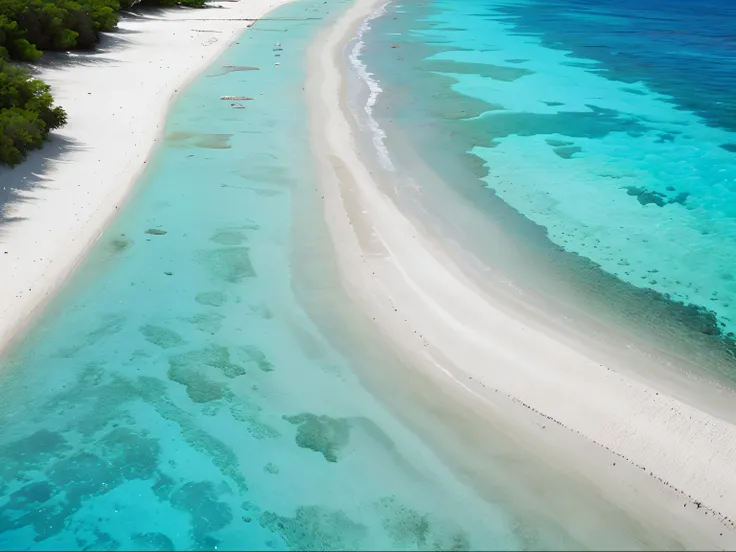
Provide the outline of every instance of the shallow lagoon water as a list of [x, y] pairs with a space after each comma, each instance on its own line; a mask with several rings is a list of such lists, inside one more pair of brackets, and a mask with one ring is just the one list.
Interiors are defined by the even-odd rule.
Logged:
[[[729, 91], [736, 77], [733, 39], [729, 31], [736, 22], [734, 8], [726, 2], [613, 2], [509, 0], [469, 1], [422, 4], [391, 4], [365, 39], [363, 61], [383, 90], [374, 110], [379, 125], [408, 135], [422, 158], [512, 236], [520, 250], [533, 248], [532, 257], [549, 259], [549, 266], [539, 270], [548, 280], [560, 278], [559, 288], [568, 286], [567, 301], [590, 302], [589, 310], [617, 310], [616, 324], [644, 323], [663, 336], [665, 349], [684, 342], [701, 360], [719, 349], [727, 360], [708, 358], [718, 376], [734, 381], [733, 332], [736, 327], [733, 194], [736, 183], [734, 104]], [[486, 254], [493, 265], [500, 263], [491, 243]], [[509, 206], [519, 220], [531, 222], [540, 232], [513, 219]], [[553, 284], [537, 281], [529, 285], [540, 288]], [[481, 243], [485, 236], [475, 234], [470, 240]]]
[[[295, 298], [295, 249], [302, 246], [292, 223], [295, 211], [308, 226], [310, 214], [298, 203], [315, 185], [309, 150], [306, 108], [303, 104], [304, 52], [310, 38], [347, 3], [301, 1], [279, 9], [277, 16], [316, 18], [299, 22], [261, 21], [178, 98], [167, 120], [166, 131], [134, 195], [58, 299], [54, 301], [32, 332], [3, 359], [0, 375], [0, 549], [513, 549], [582, 548], [562, 527], [550, 532], [497, 487], [499, 501], [484, 499], [363, 386], [348, 355], [337, 352]], [[610, 525], [610, 532], [621, 533], [613, 518], [591, 508], [569, 518]], [[558, 496], [543, 484], [536, 491], [575, 511], [573, 490]], [[233, 109], [223, 95], [250, 96], [243, 109]], [[379, 30], [389, 17], [372, 22]], [[507, 462], [524, 463], [509, 453]], [[502, 72], [510, 83], [516, 72]]]
[[[361, 386], [346, 360], [330, 347], [293, 297], [291, 260], [293, 192], [300, 187], [313, 186], [302, 92], [305, 47], [311, 37], [345, 2], [300, 2], [279, 9], [278, 16], [316, 18], [308, 21], [261, 21], [176, 100], [163, 137], [133, 196], [59, 298], [54, 301], [32, 332], [3, 359], [0, 386], [0, 549], [418, 549], [517, 548], [521, 546], [502, 510], [476, 496]], [[221, 95], [248, 95], [245, 109], [233, 109]], [[227, 71], [228, 66], [260, 67], [258, 71]]]

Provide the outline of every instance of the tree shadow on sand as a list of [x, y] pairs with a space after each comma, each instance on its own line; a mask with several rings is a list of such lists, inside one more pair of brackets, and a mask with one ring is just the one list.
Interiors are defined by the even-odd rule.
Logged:
[[86, 50], [76, 50], [60, 52], [45, 52], [40, 60], [29, 68], [32, 74], [46, 81], [40, 73], [45, 69], [62, 70], [77, 66], [90, 66], [115, 63], [115, 56], [123, 51], [130, 42], [129, 36], [140, 32], [129, 29], [120, 29], [112, 33], [105, 33], [94, 49]]
[[52, 164], [62, 163], [69, 152], [86, 148], [84, 146], [59, 133], [52, 133], [50, 142], [41, 149], [30, 152], [26, 160], [14, 168], [0, 167], [0, 239], [9, 224], [23, 219], [13, 216], [11, 207], [19, 203], [33, 201], [34, 199], [28, 196], [28, 192], [45, 188], [48, 182], [54, 181], [49, 175]]
[[[64, 163], [69, 152], [86, 149], [85, 145], [69, 137], [64, 128], [50, 134], [50, 140], [41, 149], [29, 152], [27, 158], [14, 168], [0, 166], [0, 239], [9, 225], [23, 219], [12, 215], [12, 206], [20, 203], [34, 201], [29, 192], [44, 188], [54, 179], [50, 175], [53, 164]], [[45, 80], [43, 70], [62, 71], [69, 68], [82, 65], [87, 66], [107, 64], [114, 64], [116, 53], [123, 51], [129, 41], [129, 37], [140, 32], [134, 29], [120, 28], [111, 33], [103, 33], [99, 44], [93, 49], [64, 52], [45, 52], [39, 61], [26, 67], [33, 76]], [[125, 14], [121, 14], [121, 23], [129, 18]], [[53, 94], [53, 78], [51, 84]]]
[[[0, 239], [10, 223], [18, 222], [21, 218], [12, 215], [12, 206], [22, 202], [29, 202], [35, 199], [28, 193], [45, 187], [54, 179], [50, 176], [52, 163], [63, 163], [69, 152], [87, 149], [85, 145], [66, 136], [63, 127], [60, 132], [51, 132], [50, 140], [42, 149], [30, 152], [25, 161], [14, 168], [0, 166]], [[130, 28], [126, 23], [131, 22], [144, 22], [148, 20], [165, 20], [171, 9], [143, 6], [137, 6], [132, 10], [120, 12], [120, 25], [115, 31], [102, 34], [100, 42], [92, 49], [63, 52], [46, 52], [37, 63], [26, 66], [32, 75], [48, 82], [52, 87], [56, 75], [52, 78], [45, 78], [44, 70], [60, 71], [77, 66], [90, 66], [117, 63], [116, 57], [130, 44], [132, 35], [140, 34], [140, 30]]]

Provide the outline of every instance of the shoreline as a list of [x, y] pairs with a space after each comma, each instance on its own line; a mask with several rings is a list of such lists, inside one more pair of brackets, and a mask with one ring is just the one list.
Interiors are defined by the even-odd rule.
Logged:
[[[552, 433], [568, 448], [548, 442], [560, 464], [569, 465], [600, 488], [604, 496], [645, 516], [652, 506], [663, 511], [648, 516], [655, 525], [693, 546], [733, 547], [736, 539], [732, 523], [721, 523], [707, 508], [733, 521], [736, 511], [726, 498], [736, 490], [728, 469], [736, 457], [732, 444], [736, 433], [734, 425], [668, 395], [662, 388], [590, 359], [583, 352], [585, 343], [577, 347], [559, 338], [540, 316], [535, 321], [503, 307], [471, 281], [464, 271], [402, 213], [380, 187], [356, 145], [356, 132], [345, 109], [345, 70], [340, 60], [358, 25], [382, 2], [359, 0], [331, 30], [311, 57], [308, 89], [315, 148], [323, 180], [324, 212], [336, 253], [340, 277], [346, 292], [395, 348], [400, 348], [436, 380], [449, 376], [448, 387], [465, 387], [459, 400], [477, 403], [492, 418], [504, 417], [531, 438], [530, 423], [540, 425], [548, 441]], [[522, 409], [499, 404], [498, 396], [505, 396]], [[554, 421], [549, 427], [538, 424], [541, 419]], [[609, 470], [619, 460], [615, 477]], [[631, 357], [611, 361], [631, 362]], [[516, 410], [513, 419], [506, 410]]]
[[[409, 167], [412, 174], [382, 174], [391, 183], [381, 188], [422, 231], [432, 243], [441, 244], [441, 251], [457, 266], [462, 266], [463, 272], [482, 295], [489, 297], [510, 316], [523, 317], [523, 321], [550, 334], [557, 340], [612, 369], [732, 424], [736, 424], [736, 414], [731, 407], [736, 396], [732, 381], [720, 379], [681, 349], [675, 350], [672, 341], [682, 336], [671, 336], [668, 343], [634, 323], [627, 324], [624, 313], [600, 312], [598, 302], [593, 308], [585, 302], [589, 298], [558, 287], [557, 274], [546, 280], [549, 265], [527, 250], [520, 256], [517, 250], [526, 246], [525, 239], [535, 239], [524, 234], [518, 237], [486, 215], [467, 198], [458, 193], [420, 157], [419, 149], [409, 142], [411, 135], [402, 132], [398, 125], [389, 123], [388, 132], [391, 153], [399, 160], [399, 171]], [[510, 272], [508, 259], [503, 267], [489, 263], [488, 259], [496, 260], [492, 253], [500, 253], [505, 248], [518, 255], [517, 265]], [[494, 252], [474, 250], [473, 236], [483, 236], [484, 240], [493, 242]], [[416, 182], [431, 182], [431, 195], [416, 189]], [[521, 282], [517, 277], [520, 271], [532, 273], [537, 268], [539, 273], [528, 275]], [[367, 162], [375, 175], [380, 170], [379, 164]], [[452, 223], [453, 216], [461, 221], [462, 229]], [[709, 366], [706, 359], [700, 358], [703, 365]]]
[[[408, 174], [390, 175], [393, 186], [384, 186], [385, 192], [416, 219], [433, 241], [442, 243], [443, 249], [458, 264], [477, 267], [471, 277], [480, 288], [514, 306], [531, 307], [537, 314], [546, 316], [548, 325], [558, 327], [562, 334], [577, 334], [571, 340], [577, 343], [595, 343], [589, 349], [610, 351], [620, 354], [622, 344], [633, 351], [632, 361], [641, 360], [642, 355], [649, 357], [646, 368], [640, 365], [629, 373], [637, 378], [651, 375], [658, 385], [675, 380], [668, 390], [676, 393], [687, 392], [687, 401], [697, 401], [697, 406], [719, 416], [730, 414], [730, 421], [736, 422], [736, 418], [724, 404], [731, 403], [736, 395], [733, 378], [723, 372], [733, 367], [733, 360], [722, 347], [722, 343], [698, 330], [684, 326], [676, 311], [679, 307], [652, 300], [645, 291], [633, 287], [596, 267], [587, 266], [578, 255], [556, 251], [539, 227], [502, 202], [488, 189], [476, 187], [481, 181], [459, 162], [441, 176], [440, 167], [431, 160], [421, 158], [422, 147], [415, 145], [416, 135], [390, 121], [395, 114], [382, 116], [380, 124], [388, 133], [389, 149], [402, 165], [410, 168]], [[721, 395], [717, 408], [712, 409], [713, 396], [703, 401], [699, 388], [712, 392], [716, 387]], [[636, 318], [632, 309], [634, 300], [638, 300], [637, 308], [648, 314]], [[616, 302], [623, 294], [630, 303], [622, 304]]]
[[[68, 112], [68, 124], [51, 135], [51, 142], [42, 149], [31, 153], [26, 161], [14, 169], [0, 169], [0, 186], [14, 181], [14, 188], [22, 189], [6, 207], [0, 225], [0, 257], [3, 261], [0, 279], [0, 354], [4, 354], [56, 295], [132, 193], [164, 131], [164, 123], [171, 104], [181, 90], [205, 70], [248, 28], [256, 24], [243, 18], [257, 19], [290, 0], [228, 0], [213, 3], [206, 9], [166, 9], [164, 17], [122, 15], [117, 32], [105, 34], [97, 50], [92, 53], [71, 52], [60, 62], [61, 55], [56, 55], [52, 63], [38, 65], [35, 75], [51, 85], [56, 103]], [[189, 19], [196, 11], [197, 21]]]

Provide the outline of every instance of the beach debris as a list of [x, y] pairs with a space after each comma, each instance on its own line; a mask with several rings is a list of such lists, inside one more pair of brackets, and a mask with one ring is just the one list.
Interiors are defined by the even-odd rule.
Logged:
[[215, 71], [208, 75], [208, 77], [217, 77], [225, 75], [233, 72], [248, 71], [257, 71], [261, 69], [259, 67], [251, 66], [227, 65], [223, 65], [220, 69]]
[[150, 228], [145, 231], [146, 234], [157, 235], [163, 235], [167, 234], [167, 231], [165, 230], [158, 229], [154, 228]]
[[249, 101], [254, 99], [255, 98], [244, 96], [221, 96], [220, 100], [241, 101]]
[[251, 66], [244, 66], [228, 65], [224, 65], [223, 68], [226, 69], [233, 71], [246, 71], [259, 70], [259, 67]]

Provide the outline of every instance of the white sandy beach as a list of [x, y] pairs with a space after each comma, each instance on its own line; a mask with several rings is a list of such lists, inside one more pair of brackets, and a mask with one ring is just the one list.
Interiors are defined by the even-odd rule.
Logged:
[[[520, 311], [476, 283], [467, 267], [460, 266], [404, 215], [384, 192], [355, 141], [356, 130], [346, 106], [344, 49], [358, 26], [383, 0], [356, 0], [337, 24], [326, 30], [309, 51], [308, 89], [314, 148], [319, 164], [326, 221], [331, 233], [344, 288], [390, 343], [454, 397], [478, 410], [478, 424], [495, 423], [533, 445], [547, 461], [561, 465], [598, 489], [602, 496], [689, 548], [736, 549], [736, 429], [732, 413], [722, 412], [722, 398], [706, 409], [707, 395], [690, 402], [688, 390], [675, 394], [672, 385], [636, 374], [637, 354], [597, 355], [591, 343], [579, 343], [530, 310]], [[249, 22], [235, 19], [257, 18], [287, 0], [242, 0], [217, 4], [221, 9], [167, 11], [164, 17], [123, 18], [120, 32], [97, 53], [70, 55], [70, 63], [45, 67], [39, 76], [52, 85], [56, 101], [68, 111], [69, 124], [54, 135], [54, 142], [16, 169], [0, 172], [0, 187], [25, 179], [27, 190], [3, 215], [18, 219], [0, 227], [0, 352], [58, 289], [126, 199], [160, 135], [167, 108], [173, 95], [232, 43]]]
[[334, 243], [344, 287], [359, 306], [380, 326], [382, 333], [441, 385], [454, 388], [460, 399], [477, 405], [490, 419], [509, 426], [537, 444], [541, 454], [594, 482], [603, 496], [690, 548], [736, 548], [736, 477], [736, 429], [732, 414], [717, 406], [703, 408], [709, 397], [688, 401], [689, 391], [673, 392], [671, 383], [636, 375], [637, 367], [652, 361], [643, 355], [596, 355], [589, 343], [577, 343], [529, 311], [516, 310], [482, 289], [433, 242], [403, 214], [384, 192], [356, 143], [356, 130], [347, 106], [344, 50], [360, 23], [379, 6], [382, 0], [358, 0], [335, 26], [327, 30], [310, 51], [308, 90], [312, 121], [313, 143], [320, 166], [325, 215]]
[[12, 340], [60, 286], [126, 199], [160, 134], [169, 103], [173, 95], [204, 69], [253, 22], [242, 20], [257, 18], [288, 0], [243, 0], [213, 3], [209, 10], [170, 9], [150, 17], [121, 17], [120, 32], [106, 37], [96, 53], [71, 53], [68, 61], [42, 67], [39, 77], [51, 85], [56, 102], [68, 112], [68, 124], [52, 135], [54, 141], [15, 169], [0, 171], [0, 187], [22, 183], [26, 190], [4, 213], [5, 218], [22, 219], [0, 226], [0, 351]]

